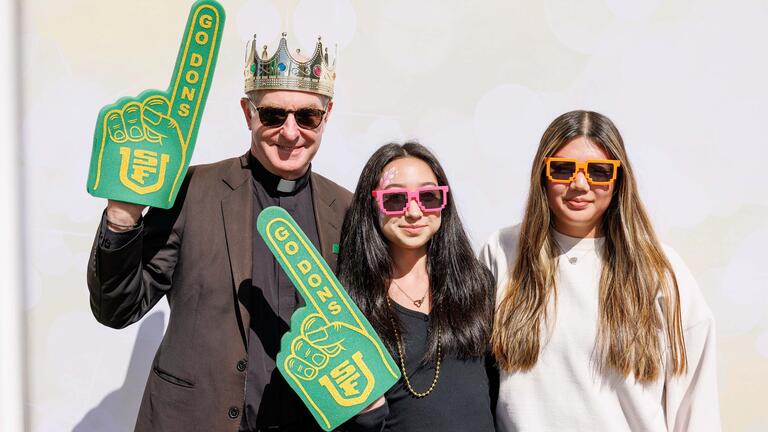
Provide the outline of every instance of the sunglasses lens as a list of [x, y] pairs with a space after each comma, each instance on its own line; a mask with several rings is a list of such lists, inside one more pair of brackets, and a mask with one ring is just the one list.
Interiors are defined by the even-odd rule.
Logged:
[[298, 125], [304, 128], [313, 129], [318, 127], [322, 121], [324, 113], [322, 110], [310, 108], [301, 108], [294, 113], [296, 121]]
[[285, 121], [287, 117], [288, 113], [283, 109], [279, 108], [267, 107], [262, 107], [258, 109], [260, 122], [265, 126], [270, 127], [282, 125]]
[[575, 162], [569, 161], [550, 161], [550, 175], [553, 179], [560, 180], [569, 180], [573, 175], [575, 171], [576, 167]]
[[382, 195], [382, 205], [385, 210], [391, 212], [397, 212], [402, 211], [405, 209], [407, 202], [407, 193], [403, 192], [387, 192]]
[[426, 209], [436, 209], [440, 208], [443, 204], [444, 200], [444, 196], [442, 190], [429, 190], [425, 191], [419, 191], [419, 200], [422, 206]]
[[603, 163], [589, 163], [587, 166], [587, 171], [592, 181], [601, 182], [607, 182], [613, 179], [614, 173], [615, 168], [613, 164]]

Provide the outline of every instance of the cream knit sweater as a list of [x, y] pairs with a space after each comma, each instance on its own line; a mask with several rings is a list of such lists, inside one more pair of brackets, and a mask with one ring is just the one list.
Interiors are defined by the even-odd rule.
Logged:
[[[610, 371], [602, 372], [597, 368], [594, 353], [597, 330], [599, 278], [602, 264], [598, 254], [603, 239], [573, 238], [554, 232], [555, 238], [565, 253], [559, 257], [557, 279], [557, 303], [549, 308], [554, 313], [544, 337], [538, 363], [528, 372], [511, 374], [501, 371], [499, 398], [496, 410], [498, 431], [611, 431], [720, 431], [720, 423], [716, 366], [715, 333], [713, 317], [690, 272], [681, 259], [671, 248], [663, 248], [676, 274], [679, 286], [684, 334], [688, 363], [688, 373], [679, 377], [663, 377], [655, 382], [643, 385], [636, 383], [632, 377], [624, 378]], [[505, 292], [509, 273], [515, 262], [519, 230], [519, 225], [495, 232], [481, 251], [480, 258], [492, 271], [497, 279], [497, 302]], [[575, 264], [569, 263], [569, 259], [577, 258]]]

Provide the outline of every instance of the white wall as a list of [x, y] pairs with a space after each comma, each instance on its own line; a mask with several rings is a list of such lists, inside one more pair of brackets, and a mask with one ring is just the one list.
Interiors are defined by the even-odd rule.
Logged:
[[[363, 163], [377, 147], [391, 139], [417, 138], [437, 152], [448, 172], [466, 225], [478, 247], [495, 228], [519, 222], [533, 150], [547, 124], [562, 112], [585, 107], [611, 116], [622, 132], [641, 184], [641, 192], [662, 240], [677, 249], [691, 267], [717, 319], [721, 398], [725, 431], [768, 431], [765, 390], [768, 386], [768, 268], [763, 244], [768, 244], [763, 164], [759, 159], [765, 151], [764, 125], [768, 112], [767, 3], [763, 0], [722, 1], [706, 0], [634, 0], [455, 1], [222, 0], [228, 15], [219, 61], [192, 163], [213, 161], [245, 152], [249, 141], [239, 108], [245, 40], [255, 33], [273, 46], [282, 30], [309, 50], [318, 33], [340, 45], [336, 105], [314, 168], [352, 189]], [[84, 275], [89, 249], [104, 202], [84, 192], [95, 118], [100, 107], [121, 97], [168, 85], [190, 1], [154, 1], [27, 0], [22, 21], [24, 106], [22, 132], [24, 155], [26, 278], [31, 430], [131, 431], [149, 366], [169, 315], [163, 304], [140, 323], [118, 332], [99, 325], [90, 314]]]
[[25, 388], [23, 299], [21, 242], [22, 236], [22, 209], [20, 173], [21, 175], [19, 136], [19, 100], [17, 89], [19, 42], [17, 30], [17, 2], [9, 0], [0, 0], [0, 96], [0, 139], [0, 202], [4, 204], [0, 217], [0, 431], [25, 431], [24, 404]]

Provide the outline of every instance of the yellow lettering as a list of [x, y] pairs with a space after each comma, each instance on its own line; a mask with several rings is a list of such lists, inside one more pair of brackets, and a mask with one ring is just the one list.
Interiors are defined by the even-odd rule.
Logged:
[[337, 315], [342, 311], [341, 306], [335, 301], [333, 301], [328, 304], [328, 309], [332, 315]]
[[195, 39], [197, 43], [201, 45], [205, 45], [208, 41], [208, 34], [204, 32], [201, 31], [196, 34]]
[[133, 153], [134, 157], [132, 165], [133, 172], [132, 173], [131, 178], [143, 185], [146, 177], [157, 172], [156, 166], [158, 165], [157, 152], [147, 150], [137, 149]]
[[199, 79], [199, 75], [196, 71], [192, 70], [189, 70], [186, 75], [185, 77], [187, 82], [191, 84], [196, 84]]
[[[350, 370], [350, 364], [346, 361], [342, 363], [331, 371], [330, 375], [324, 375], [318, 379], [318, 383], [325, 388], [336, 403], [342, 406], [347, 407], [358, 405], [362, 403], [369, 396], [375, 385], [375, 377], [363, 360], [361, 352], [357, 351], [352, 355], [352, 359], [355, 364]], [[365, 378], [365, 386], [362, 391], [357, 388], [359, 378]], [[339, 391], [337, 386], [342, 389], [344, 396]], [[336, 382], [332, 382], [329, 376], [332, 376]], [[359, 395], [355, 397], [350, 397], [355, 394]]]
[[190, 106], [187, 104], [182, 104], [179, 106], [178, 115], [179, 115], [183, 117], [187, 117], [190, 113]]
[[299, 248], [296, 242], [295, 241], [291, 241], [287, 243], [286, 243], [284, 247], [285, 251], [290, 255], [294, 255], [298, 252]]
[[202, 28], [209, 29], [211, 28], [213, 19], [210, 15], [201, 15], [199, 20], [199, 24]]
[[156, 169], [143, 166], [133, 166], [133, 172], [131, 176], [132, 179], [143, 185], [147, 176], [156, 172]]
[[[166, 154], [160, 155], [159, 168], [159, 173], [157, 173], [158, 157], [158, 153], [151, 151], [140, 149], [136, 149], [132, 152], [130, 147], [120, 147], [119, 151], [121, 156], [120, 170], [119, 174], [121, 183], [132, 191], [139, 194], [145, 194], [158, 191], [162, 188], [167, 165], [170, 160], [170, 155]], [[151, 174], [157, 174], [156, 181], [153, 185], [143, 186], [147, 177]], [[129, 176], [129, 169], [131, 173]]]
[[356, 389], [357, 383], [356, 379], [360, 378], [360, 373], [356, 370], [355, 366], [351, 365], [348, 360], [346, 360], [331, 371], [331, 375], [335, 380], [337, 384], [343, 391], [345, 396], [350, 397], [359, 394], [359, 390]]
[[317, 274], [313, 274], [308, 277], [308, 282], [311, 287], [314, 288], [318, 287], [321, 283], [322, 281], [321, 277]]
[[192, 53], [190, 60], [190, 66], [194, 67], [198, 67], [202, 65], [202, 63], [203, 59], [201, 55], [197, 53]]
[[186, 100], [193, 101], [196, 90], [195, 88], [189, 89], [191, 88], [185, 86], [182, 90], [181, 98]]
[[157, 152], [141, 149], [134, 149], [134, 158], [133, 164], [138, 165], [157, 166], [158, 163], [157, 158]]
[[333, 295], [328, 287], [327, 286], [322, 289], [316, 292], [319, 298], [322, 302], [326, 302], [328, 299], [333, 297]]
[[276, 229], [274, 233], [275, 237], [278, 241], [282, 241], [286, 240], [289, 236], [289, 232], [288, 231], [284, 226], [281, 226]]
[[297, 265], [297, 266], [302, 273], [304, 275], [308, 273], [311, 269], [312, 267], [308, 260], [304, 260], [300, 261]]

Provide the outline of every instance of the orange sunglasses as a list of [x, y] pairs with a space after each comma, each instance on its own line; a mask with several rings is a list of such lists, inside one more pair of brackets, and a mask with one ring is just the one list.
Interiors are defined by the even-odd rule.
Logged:
[[613, 183], [617, 177], [618, 169], [621, 164], [619, 160], [588, 160], [581, 163], [575, 159], [555, 157], [545, 157], [547, 179], [554, 183], [570, 184], [575, 180], [579, 170], [583, 170], [586, 178], [590, 184], [599, 185], [609, 185]]

